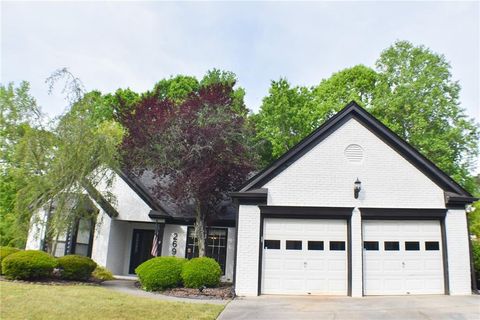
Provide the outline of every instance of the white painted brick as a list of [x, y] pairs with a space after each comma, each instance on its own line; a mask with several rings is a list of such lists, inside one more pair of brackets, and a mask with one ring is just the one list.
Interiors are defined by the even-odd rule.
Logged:
[[466, 214], [465, 210], [460, 209], [458, 210], [448, 210], [445, 222], [448, 258], [449, 281], [450, 293], [452, 295], [464, 295], [471, 294], [471, 284], [470, 261]]
[[363, 283], [362, 279], [363, 275], [363, 268], [362, 257], [363, 253], [362, 238], [362, 224], [360, 211], [356, 207], [352, 213], [351, 222], [351, 247], [352, 255], [351, 253], [352, 263], [352, 297], [361, 297], [363, 294]]
[[[308, 206], [363, 207], [435, 208], [444, 208], [444, 199], [443, 190], [374, 134], [355, 119], [351, 119], [278, 175], [264, 185], [268, 190], [268, 205]], [[351, 144], [358, 144], [363, 148], [364, 160], [359, 163], [352, 163], [347, 160], [344, 154], [345, 148]], [[362, 181], [362, 190], [358, 199], [354, 199], [353, 192], [353, 184], [357, 177]]]
[[258, 292], [258, 274], [259, 252], [260, 218], [260, 211], [258, 206], [250, 205], [240, 205], [239, 208], [238, 232], [237, 255], [237, 262], [235, 288], [236, 294], [240, 296], [256, 296]]

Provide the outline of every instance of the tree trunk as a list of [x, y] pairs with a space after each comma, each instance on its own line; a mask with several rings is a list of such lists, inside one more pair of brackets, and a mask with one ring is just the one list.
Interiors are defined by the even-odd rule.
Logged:
[[205, 256], [206, 248], [206, 234], [205, 217], [201, 209], [201, 205], [197, 205], [196, 208], [196, 219], [194, 227], [195, 229], [195, 234], [197, 242], [198, 248], [199, 257], [203, 257]]

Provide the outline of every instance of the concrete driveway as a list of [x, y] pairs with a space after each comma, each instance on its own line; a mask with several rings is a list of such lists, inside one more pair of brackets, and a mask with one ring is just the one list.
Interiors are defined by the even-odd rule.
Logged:
[[480, 320], [480, 296], [442, 296], [391, 296], [354, 298], [348, 297], [314, 296], [280, 296], [266, 295], [257, 297], [245, 298], [238, 298], [229, 303], [219, 317], [218, 320], [243, 319], [261, 319], [276, 320], [287, 319], [291, 320], [298, 319], [342, 319], [355, 320], [366, 319], [370, 320], [381, 319], [399, 319], [404, 320], [427, 319], [453, 319], [457, 320], [464, 319]]

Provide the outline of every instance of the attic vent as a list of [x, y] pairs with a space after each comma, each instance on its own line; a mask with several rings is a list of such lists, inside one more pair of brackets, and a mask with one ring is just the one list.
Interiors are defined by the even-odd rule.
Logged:
[[356, 144], [351, 144], [346, 147], [346, 148], [344, 152], [347, 160], [352, 163], [358, 163], [362, 162], [363, 158], [363, 151], [362, 147]]

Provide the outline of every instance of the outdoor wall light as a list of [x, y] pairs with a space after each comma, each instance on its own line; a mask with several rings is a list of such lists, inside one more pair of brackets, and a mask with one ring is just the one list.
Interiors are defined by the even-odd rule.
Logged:
[[354, 195], [355, 199], [358, 199], [359, 193], [361, 190], [361, 181], [357, 178], [355, 182], [354, 183]]

